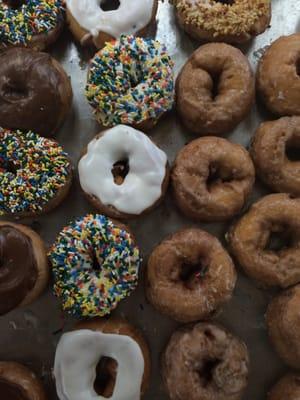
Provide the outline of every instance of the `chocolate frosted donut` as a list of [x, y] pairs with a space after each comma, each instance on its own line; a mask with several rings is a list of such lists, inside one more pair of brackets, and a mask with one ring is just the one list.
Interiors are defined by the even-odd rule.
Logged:
[[296, 33], [292, 35], [281, 37], [271, 44], [259, 63], [257, 75], [257, 87], [265, 103], [269, 110], [278, 115], [300, 115], [300, 63], [299, 59], [300, 47], [300, 33]]
[[239, 400], [247, 384], [248, 378], [248, 373], [249, 359], [246, 345], [239, 339], [232, 335], [223, 328], [209, 323], [199, 323], [191, 327], [184, 327], [173, 334], [163, 355], [162, 362], [162, 373], [164, 381], [170, 400]]
[[295, 373], [289, 373], [279, 380], [275, 386], [273, 387], [268, 396], [268, 400], [299, 400], [300, 396], [300, 375]]
[[254, 204], [250, 209], [230, 230], [227, 237], [232, 253], [248, 275], [262, 284], [269, 286], [279, 286], [284, 288], [297, 283], [300, 281], [300, 199], [291, 198], [288, 194], [273, 194], [264, 197]]
[[257, 131], [252, 144], [251, 154], [256, 167], [256, 171], [262, 180], [271, 188], [277, 192], [281, 192], [290, 193], [296, 196], [300, 196], [300, 161], [293, 159], [293, 150], [295, 156], [295, 149], [300, 148], [300, 117], [295, 116], [293, 117], [284, 117], [276, 121], [270, 121], [261, 124]]
[[176, 158], [171, 177], [176, 203], [183, 213], [194, 220], [205, 221], [221, 221], [229, 219], [240, 212], [246, 201], [254, 183], [255, 177], [254, 167], [248, 153], [242, 146], [232, 143], [225, 139], [214, 137], [204, 137], [193, 141], [184, 147], [179, 153]]
[[0, 315], [7, 313], [17, 307], [26, 305], [34, 301], [42, 292], [45, 288], [47, 284], [49, 276], [49, 272], [46, 254], [45, 246], [40, 236], [26, 226], [1, 221], [0, 224]]
[[297, 285], [283, 292], [273, 299], [268, 308], [266, 315], [266, 320], [270, 338], [278, 354], [290, 367], [298, 369], [300, 368], [300, 320], [299, 316], [300, 302], [300, 285]]
[[227, 133], [233, 129], [248, 113], [254, 100], [255, 86], [254, 79], [249, 62], [240, 50], [224, 43], [211, 43], [200, 47], [194, 52], [181, 71], [176, 81], [177, 109], [179, 114], [185, 126], [194, 133], [201, 135], [219, 135]]
[[0, 53], [0, 126], [4, 128], [27, 130], [31, 130], [43, 136], [52, 136], [61, 124], [70, 108], [72, 99], [72, 90], [69, 79], [61, 65], [56, 60], [46, 53], [40, 53], [29, 49], [19, 48], [13, 48]]
[[236, 272], [231, 258], [217, 239], [208, 233], [199, 229], [192, 228], [180, 231], [170, 236], [154, 249], [149, 259], [146, 276], [146, 291], [148, 299], [157, 310], [181, 322], [190, 322], [209, 317], [227, 301], [231, 298], [236, 282]]

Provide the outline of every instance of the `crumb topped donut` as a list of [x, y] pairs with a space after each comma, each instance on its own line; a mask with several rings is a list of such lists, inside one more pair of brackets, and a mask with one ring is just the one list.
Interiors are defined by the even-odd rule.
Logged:
[[64, 0], [0, 0], [0, 48], [15, 46], [27, 46], [38, 50], [42, 50], [56, 41], [63, 28], [64, 22]]
[[70, 29], [77, 40], [83, 45], [90, 45], [92, 44], [98, 48], [102, 48], [106, 42], [117, 39], [123, 34], [130, 35], [143, 36], [147, 34], [150, 28], [154, 25], [158, 6], [158, 0], [120, 0], [116, 1], [112, 0], [95, 0], [91, 2], [90, 0], [66, 0], [67, 10], [67, 19]]
[[211, 43], [200, 47], [192, 54], [182, 69], [176, 81], [176, 88], [177, 110], [183, 123], [190, 131], [199, 135], [221, 135], [230, 132], [249, 112], [254, 100], [255, 88], [255, 80], [248, 60], [240, 50], [224, 43]]
[[79, 175], [81, 186], [90, 202], [102, 213], [111, 217], [119, 219], [135, 217], [150, 211], [160, 202], [167, 189], [169, 178], [169, 168], [166, 154], [161, 150], [143, 133], [125, 125], [119, 125], [98, 135], [89, 144], [79, 163]]
[[174, 99], [173, 63], [167, 52], [166, 47], [157, 41], [122, 35], [120, 39], [109, 43], [95, 55], [91, 62], [86, 89], [86, 96], [95, 113], [96, 118], [101, 125], [109, 127], [121, 124], [130, 125], [143, 131], [151, 129], [166, 112], [172, 110]]
[[248, 41], [254, 36], [258, 35], [264, 32], [270, 23], [271, 15], [271, 0], [170, 0], [174, 6], [178, 22], [188, 34], [198, 40], [213, 41], [219, 41], [231, 43], [242, 43]]
[[272, 389], [268, 396], [268, 400], [298, 400], [300, 397], [300, 375], [296, 373], [289, 373], [280, 379]]
[[187, 326], [180, 329], [173, 333], [162, 358], [162, 374], [166, 389], [169, 396], [170, 400], [240, 400], [248, 381], [249, 358], [246, 345], [239, 339], [235, 337], [222, 327], [209, 323], [199, 323], [192, 326]]
[[148, 299], [157, 310], [181, 322], [190, 322], [208, 318], [225, 303], [231, 298], [236, 282], [236, 274], [234, 265], [230, 257], [217, 238], [199, 229], [191, 228], [177, 232], [166, 239], [154, 249], [149, 258], [146, 275], [146, 291]]

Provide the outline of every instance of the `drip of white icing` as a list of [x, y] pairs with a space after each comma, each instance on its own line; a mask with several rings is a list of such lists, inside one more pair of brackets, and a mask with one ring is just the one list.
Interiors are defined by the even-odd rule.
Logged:
[[[155, 203], [160, 197], [162, 193], [162, 184], [166, 173], [167, 155], [161, 150], [145, 135], [141, 132], [125, 125], [119, 125], [106, 131], [102, 137], [92, 140], [88, 146], [87, 152], [81, 159], [79, 163], [79, 176], [82, 189], [87, 193], [96, 197], [104, 204], [113, 206], [118, 210], [125, 213], [138, 215]], [[129, 166], [129, 171], [124, 181], [121, 185], [116, 184], [111, 171], [115, 163], [128, 158]]]
[[141, 395], [141, 387], [144, 370], [144, 360], [142, 352], [138, 344], [131, 337], [115, 334], [108, 334], [96, 331], [88, 330], [77, 330], [63, 335], [58, 344], [55, 357], [54, 371], [57, 393], [60, 400], [107, 400], [106, 398], [97, 394], [94, 389], [94, 383], [96, 376], [96, 366], [102, 357], [108, 357], [117, 361], [118, 366], [116, 382], [113, 394], [109, 399], [112, 400], [139, 400]]
[[153, 12], [154, 0], [120, 0], [120, 5], [118, 9], [109, 11], [103, 11], [100, 6], [103, 0], [66, 0], [68, 9], [74, 18], [79, 24], [84, 29], [91, 33], [92, 36], [97, 37], [100, 32], [104, 32], [118, 39], [123, 34], [129, 35], [134, 34], [149, 24]]

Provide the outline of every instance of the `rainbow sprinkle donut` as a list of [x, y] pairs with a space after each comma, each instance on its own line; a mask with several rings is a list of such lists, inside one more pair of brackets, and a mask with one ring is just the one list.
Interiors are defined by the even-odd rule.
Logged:
[[34, 47], [41, 50], [55, 41], [63, 27], [65, 10], [63, 4], [63, 0], [0, 0], [0, 47], [25, 46]]
[[166, 112], [172, 109], [174, 98], [173, 64], [164, 46], [157, 41], [130, 36], [123, 35], [119, 40], [107, 43], [105, 47], [96, 54], [91, 62], [86, 89], [86, 96], [95, 113], [97, 119], [103, 126], [108, 127], [120, 124], [131, 125], [139, 129], [148, 129], [154, 126], [160, 117]]
[[130, 234], [123, 225], [119, 225], [102, 215], [88, 215], [74, 221], [61, 231], [50, 251], [49, 256], [54, 276], [54, 292], [62, 301], [63, 309], [78, 317], [84, 317], [103, 316], [108, 314], [116, 307], [118, 303], [132, 292], [136, 288], [138, 280], [138, 273], [141, 262], [139, 250]]

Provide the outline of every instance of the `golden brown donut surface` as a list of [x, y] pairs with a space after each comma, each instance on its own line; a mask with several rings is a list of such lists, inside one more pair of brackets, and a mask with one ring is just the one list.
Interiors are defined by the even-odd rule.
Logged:
[[297, 285], [283, 292], [273, 299], [268, 308], [266, 315], [266, 320], [270, 338], [278, 354], [286, 364], [293, 368], [300, 369], [300, 318], [299, 314], [300, 304], [300, 285]]
[[261, 124], [257, 131], [252, 144], [251, 154], [256, 167], [256, 170], [261, 179], [271, 188], [277, 192], [289, 193], [299, 197], [300, 193], [300, 161], [294, 160], [292, 151], [294, 150], [294, 157], [297, 156], [295, 150], [300, 147], [300, 117], [295, 116], [293, 117], [283, 117], [278, 120], [266, 122]]
[[194, 52], [182, 69], [177, 79], [176, 86], [177, 108], [179, 114], [185, 126], [194, 133], [201, 135], [219, 135], [227, 133], [233, 129], [248, 113], [254, 100], [255, 86], [253, 74], [249, 63], [247, 59], [240, 50], [224, 43], [211, 43], [200, 47]]
[[273, 387], [268, 396], [268, 400], [299, 400], [300, 396], [300, 375], [293, 373], [289, 373], [279, 380], [275, 386]]
[[300, 199], [291, 198], [288, 194], [273, 194], [264, 197], [254, 204], [250, 209], [237, 223], [232, 226], [227, 235], [227, 239], [232, 253], [245, 272], [252, 278], [266, 286], [279, 286], [283, 288], [293, 285], [300, 281]]
[[295, 115], [300, 115], [300, 64], [299, 60], [300, 48], [300, 33], [281, 37], [272, 43], [262, 58], [259, 64], [257, 76], [257, 87], [265, 103], [269, 110], [278, 115], [286, 115], [290, 116]]
[[47, 400], [47, 398], [44, 389], [40, 380], [36, 377], [34, 373], [24, 366], [20, 364], [13, 362], [0, 362], [0, 395], [3, 400]]
[[172, 336], [162, 357], [162, 374], [166, 389], [171, 400], [236, 400], [240, 399], [248, 381], [248, 371], [249, 359], [246, 345], [239, 339], [233, 336], [222, 327], [208, 323], [199, 323], [193, 326], [187, 326], [175, 332]]
[[171, 179], [176, 202], [178, 206], [184, 214], [195, 220], [204, 221], [221, 221], [229, 219], [240, 212], [246, 201], [254, 183], [255, 177], [254, 167], [251, 159], [248, 153], [241, 145], [232, 143], [225, 139], [216, 137], [204, 137], [193, 141], [184, 147], [177, 155], [171, 175]]
[[155, 248], [149, 258], [146, 276], [146, 292], [148, 299], [157, 310], [181, 322], [191, 322], [209, 317], [227, 301], [231, 298], [236, 282], [236, 274], [234, 265], [230, 257], [217, 238], [204, 231], [194, 228], [190, 228], [178, 232], [170, 236]]

